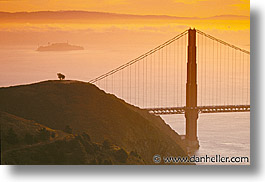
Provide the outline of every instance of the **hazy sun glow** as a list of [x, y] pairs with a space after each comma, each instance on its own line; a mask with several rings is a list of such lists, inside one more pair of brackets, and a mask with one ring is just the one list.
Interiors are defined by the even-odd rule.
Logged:
[[[33, 51], [40, 45], [47, 45], [48, 42], [68, 42], [85, 47], [87, 51], [91, 51], [90, 55], [82, 55], [84, 60], [103, 60], [99, 63], [103, 65], [106, 70], [98, 70], [94, 69], [95, 73], [87, 77], [93, 77], [125, 62], [159, 45], [191, 27], [197, 28], [204, 32], [247, 50], [250, 50], [250, 15], [249, 0], [144, 0], [0, 0], [0, 47], [6, 49], [12, 48], [27, 49]], [[4, 57], [2, 56], [0, 62], [10, 64], [10, 56]], [[39, 62], [26, 58], [29, 63], [43, 67]], [[80, 68], [78, 68], [75, 78], [80, 78]], [[72, 70], [73, 65], [69, 65], [66, 69]], [[85, 63], [89, 65], [94, 63], [93, 61]], [[15, 68], [12, 70], [20, 70], [20, 68]], [[85, 71], [82, 75], [88, 75]], [[54, 66], [59, 63], [53, 62]], [[8, 65], [9, 68], [15, 65]], [[56, 66], [61, 68], [61, 64]], [[8, 55], [12, 53], [6, 52]]]

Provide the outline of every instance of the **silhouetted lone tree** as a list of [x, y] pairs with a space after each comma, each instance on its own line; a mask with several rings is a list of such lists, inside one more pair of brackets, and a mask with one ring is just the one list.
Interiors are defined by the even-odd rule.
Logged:
[[59, 79], [60, 80], [64, 80], [65, 79], [65, 75], [64, 75], [61, 73], [57, 73], [57, 75]]

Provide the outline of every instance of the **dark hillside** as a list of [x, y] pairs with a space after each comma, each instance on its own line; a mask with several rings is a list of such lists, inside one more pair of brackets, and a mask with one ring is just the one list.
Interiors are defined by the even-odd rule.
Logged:
[[0, 110], [26, 119], [31, 120], [57, 130], [63, 130], [68, 125], [72, 127], [74, 134], [80, 134], [86, 131], [91, 137], [92, 141], [101, 143], [107, 139], [113, 144], [123, 148], [128, 151], [136, 151], [142, 157], [146, 164], [153, 164], [152, 158], [154, 154], [178, 156], [179, 155], [186, 155], [181, 146], [180, 136], [176, 133], [159, 117], [152, 115], [147, 112], [126, 103], [113, 95], [107, 94], [92, 84], [76, 81], [47, 81], [29, 85], [16, 86], [5, 88], [0, 88]]
[[[15, 116], [4, 112], [0, 112], [1, 116], [0, 123], [3, 129], [2, 136], [2, 157], [3, 159], [2, 164], [13, 165], [11, 164], [28, 165], [38, 164], [47, 165], [60, 165], [64, 164], [66, 165], [99, 164], [107, 165], [112, 164], [144, 164], [143, 159], [135, 152], [128, 152], [119, 146], [111, 145], [108, 141], [104, 141], [102, 144], [93, 142], [88, 134], [84, 132], [81, 134], [71, 134], [58, 130], [54, 130], [38, 123]], [[40, 134], [43, 134], [43, 130], [47, 134], [45, 138], [40, 138]], [[9, 134], [11, 128], [13, 132], [13, 136]], [[14, 135], [17, 139], [14, 144]]]

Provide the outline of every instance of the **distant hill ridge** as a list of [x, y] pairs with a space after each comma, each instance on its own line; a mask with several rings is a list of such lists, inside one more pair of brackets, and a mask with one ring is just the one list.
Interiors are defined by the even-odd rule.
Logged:
[[127, 14], [123, 14], [103, 12], [81, 11], [38, 11], [34, 12], [16, 12], [12, 13], [8, 12], [0, 12], [0, 21], [11, 21], [18, 22], [22, 21], [35, 22], [42, 20], [60, 20], [64, 21], [77, 20], [87, 20], [92, 21], [93, 19], [97, 20], [104, 19], [112, 20], [125, 19], [129, 20], [140, 19], [152, 20], [153, 19], [159, 19], [178, 20], [197, 19], [201, 20], [206, 19], [226, 19], [224, 20], [231, 19], [237, 20], [240, 19], [247, 19], [251, 18], [249, 16], [235, 15], [223, 15], [208, 17], [184, 17], [164, 15], [147, 15]]

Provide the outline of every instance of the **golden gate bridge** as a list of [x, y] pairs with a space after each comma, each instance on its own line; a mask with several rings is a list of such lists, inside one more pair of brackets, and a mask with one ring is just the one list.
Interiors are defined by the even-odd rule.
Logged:
[[236, 112], [246, 112], [250, 111], [250, 52], [228, 43], [196, 29], [189, 29], [140, 56], [116, 68], [89, 81], [91, 83], [96, 85], [108, 93], [113, 94], [131, 104], [139, 107], [157, 115], [170, 114], [185, 114], [186, 120], [186, 139], [190, 145], [198, 146], [197, 131], [197, 121], [199, 113]]

